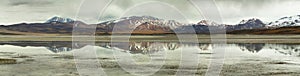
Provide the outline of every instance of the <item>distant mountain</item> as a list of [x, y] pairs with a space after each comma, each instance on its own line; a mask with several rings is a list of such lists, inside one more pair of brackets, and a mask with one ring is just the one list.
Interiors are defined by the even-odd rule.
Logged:
[[203, 20], [196, 24], [186, 26], [180, 27], [182, 28], [177, 28], [176, 31], [179, 31], [183, 33], [192, 33], [194, 32], [190, 30], [193, 28], [194, 28], [195, 32], [199, 34], [206, 34], [210, 33], [210, 27], [213, 28], [223, 30], [227, 30], [225, 31], [230, 32], [239, 30], [243, 30], [260, 29], [264, 29], [266, 28], [264, 23], [261, 20], [253, 18], [254, 19], [244, 20], [239, 23], [240, 24], [233, 25], [219, 24], [212, 21], [207, 20]]
[[184, 25], [180, 23], [173, 20], [165, 20], [157, 18], [150, 16], [133, 16], [131, 17], [124, 17], [120, 19], [116, 20], [112, 20], [110, 21], [104, 22], [97, 24], [97, 31], [100, 32], [110, 32], [114, 31], [114, 33], [127, 33], [132, 30], [132, 33], [139, 34], [160, 34], [169, 33], [173, 33], [172, 29], [174, 29], [178, 27]]
[[51, 18], [44, 23], [70, 23], [75, 22], [75, 20], [68, 18], [64, 18], [56, 16], [55, 16]]
[[203, 25], [214, 26], [218, 26], [221, 25], [217, 23], [209, 20], [201, 20], [201, 21], [196, 24], [199, 25]]
[[270, 27], [281, 27], [296, 26], [300, 26], [300, 15], [295, 15], [297, 16], [284, 17], [279, 19], [279, 20], [272, 22], [268, 23], [267, 26]]
[[113, 20], [101, 23], [99, 24], [106, 25], [129, 25], [130, 28], [136, 27], [142, 24], [146, 23], [152, 25], [154, 25], [162, 27], [168, 27], [173, 29], [183, 25], [184, 24], [179, 23], [181, 22], [177, 22], [174, 20], [165, 20], [157, 18], [150, 16], [133, 16], [129, 17], [125, 17], [115, 20]]
[[68, 18], [64, 18], [55, 16], [51, 18], [44, 23], [23, 23], [10, 25], [0, 26], [0, 34], [17, 35], [35, 35], [52, 34], [72, 34], [74, 26], [74, 25], [78, 25], [82, 28], [87, 28], [84, 26], [88, 26], [88, 24], [84, 24], [86, 23], [80, 21], [76, 21], [72, 19]]
[[[247, 21], [243, 21], [239, 24], [233, 27], [226, 29], [228, 30], [232, 30], [227, 32], [229, 34], [300, 34], [300, 26], [296, 25], [298, 24], [291, 23], [294, 25], [286, 24], [291, 22], [287, 22], [289, 21], [293, 22], [295, 17], [285, 17], [280, 19], [282, 21], [274, 21], [278, 24], [272, 24], [272, 22], [268, 24], [263, 24], [263, 22], [261, 20], [257, 19], [251, 19]], [[279, 22], [283, 22], [284, 23], [279, 23]], [[294, 21], [297, 22], [297, 20]]]
[[124, 17], [119, 19], [107, 21], [96, 24], [87, 24], [83, 22], [74, 20], [70, 18], [65, 18], [56, 16], [51, 18], [44, 23], [24, 23], [9, 25], [0, 25], [0, 34], [7, 35], [26, 35], [31, 34], [29, 35], [42, 34], [72, 34], [73, 30], [73, 26], [77, 25], [81, 28], [94, 30], [91, 28], [87, 28], [87, 26], [96, 26], [96, 34], [100, 35], [103, 34], [113, 34], [111, 33], [118, 34], [168, 34], [183, 33], [188, 34], [192, 33], [203, 34], [210, 34], [210, 28], [214, 28], [214, 30], [226, 30], [226, 33], [231, 34], [300, 34], [300, 15], [296, 15], [298, 16], [284, 17], [276, 21], [267, 24], [263, 23], [260, 19], [255, 19], [255, 18], [247, 20], [243, 20], [239, 23], [235, 25], [219, 24], [213, 21], [207, 20], [202, 20], [195, 24], [186, 24], [178, 22], [174, 20], [166, 20], [150, 16], [138, 16]]
[[[209, 34], [210, 32], [210, 27], [213, 28], [218, 28], [225, 29], [222, 27], [227, 27], [223, 24], [219, 24], [215, 22], [208, 20], [202, 20], [200, 21], [196, 24], [191, 24], [183, 26], [180, 27], [175, 29], [176, 33], [190, 33], [205, 34]], [[193, 29], [195, 30], [192, 30]]]
[[0, 26], [0, 34], [4, 34], [2, 33], [9, 35], [35, 35], [52, 34], [66, 34], [64, 35], [68, 34], [72, 34], [73, 28], [74, 25], [76, 24], [81, 25], [82, 28], [84, 28], [84, 26], [88, 26], [86, 24], [79, 21], [74, 21], [76, 22], [62, 23], [58, 22], [46, 23], [23, 23], [10, 25], [4, 26]]
[[[298, 16], [284, 17], [282, 18], [277, 21], [268, 23], [269, 24], [264, 24], [261, 20], [257, 19], [251, 19], [246, 21], [244, 20], [234, 28], [226, 29], [229, 30], [233, 30], [226, 33], [231, 34], [300, 34], [300, 27], [298, 19], [300, 19], [300, 15], [296, 15]], [[239, 28], [236, 28], [237, 27]]]
[[257, 19], [253, 18], [253, 19], [246, 20], [242, 20], [239, 24], [231, 26], [227, 26], [226, 30], [229, 31], [243, 30], [256, 29], [264, 29], [265, 28], [265, 24], [259, 19]]
[[240, 29], [261, 29], [265, 27], [265, 24], [259, 19], [258, 19], [252, 18], [254, 19], [245, 20], [241, 21], [238, 25], [235, 25], [241, 27]]

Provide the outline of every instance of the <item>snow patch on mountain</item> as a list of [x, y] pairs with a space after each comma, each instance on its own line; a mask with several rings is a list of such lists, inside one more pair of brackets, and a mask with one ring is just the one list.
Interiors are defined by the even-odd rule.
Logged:
[[254, 18], [247, 20], [243, 20], [238, 24], [252, 24], [259, 23], [263, 23], [260, 19]]
[[297, 16], [284, 17], [279, 19], [279, 20], [272, 22], [268, 23], [267, 26], [272, 27], [278, 27], [293, 26], [300, 26], [300, 15], [295, 15]]
[[68, 18], [64, 18], [56, 16], [54, 17], [53, 17], [46, 21], [45, 23], [67, 23], [76, 22], [72, 19]]
[[205, 25], [214, 26], [218, 26], [219, 24], [215, 22], [208, 20], [202, 20], [198, 23], [196, 24], [201, 25]]
[[113, 20], [101, 23], [101, 24], [112, 25], [110, 24], [115, 24], [119, 25], [124, 24], [129, 25], [138, 26], [144, 23], [148, 23], [152, 25], [155, 25], [165, 27], [169, 27], [173, 29], [174, 29], [180, 26], [181, 26], [185, 25], [181, 23], [174, 20], [168, 20], [160, 19], [155, 17], [149, 16], [133, 16], [129, 17], [125, 17], [115, 20]]

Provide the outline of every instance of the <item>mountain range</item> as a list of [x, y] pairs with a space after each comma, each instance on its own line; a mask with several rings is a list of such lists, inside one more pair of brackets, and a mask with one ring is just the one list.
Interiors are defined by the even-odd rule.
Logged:
[[254, 18], [253, 19], [243, 20], [239, 23], [234, 25], [223, 24], [219, 24], [213, 21], [207, 20], [202, 20], [197, 23], [193, 24], [187, 24], [178, 22], [174, 20], [166, 20], [150, 16], [138, 16], [124, 17], [119, 19], [107, 21], [99, 23], [93, 24], [87, 24], [81, 21], [77, 21], [70, 18], [65, 18], [56, 16], [51, 18], [43, 23], [23, 23], [8, 25], [0, 25], [0, 34], [7, 35], [26, 35], [47, 34], [68, 35], [72, 34], [74, 26], [77, 25], [81, 28], [88, 28], [85, 26], [96, 26], [96, 34], [100, 35], [105, 34], [149, 34], [180, 34], [178, 33], [185, 34], [195, 33], [200, 34], [210, 34], [210, 28], [214, 28], [214, 30], [219, 30], [226, 29], [226, 33], [231, 34], [300, 34], [300, 15], [295, 15], [297, 16], [284, 17], [272, 22], [268, 23], [264, 23], [262, 20]]

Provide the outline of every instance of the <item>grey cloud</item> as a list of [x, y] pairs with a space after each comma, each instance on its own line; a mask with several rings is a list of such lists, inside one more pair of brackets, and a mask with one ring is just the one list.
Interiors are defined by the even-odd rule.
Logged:
[[120, 8], [125, 9], [129, 7], [135, 3], [131, 0], [114, 0], [113, 4], [120, 7]]
[[223, 20], [227, 23], [235, 24], [236, 23], [243, 19], [255, 18], [259, 18], [266, 22], [270, 21], [275, 20], [283, 16], [287, 16], [296, 15], [300, 13], [297, 9], [300, 9], [300, 6], [298, 5], [300, 2], [299, 0], [216, 0], [216, 2], [218, 5], [220, 9], [221, 15], [223, 16]]
[[[48, 18], [55, 15], [66, 17], [74, 18], [77, 12], [79, 7], [82, 0], [0, 0], [0, 9], [2, 9], [0, 20], [0, 24], [7, 24], [23, 22], [23, 21], [30, 22], [44, 22]], [[220, 9], [220, 13], [223, 18], [224, 23], [232, 23], [234, 24], [238, 22], [243, 19], [255, 18], [259, 18], [265, 21], [270, 21], [275, 20], [283, 16], [288, 16], [300, 14], [300, 0], [215, 0]], [[114, 0], [105, 13], [102, 21], [118, 18], [121, 15], [129, 8], [135, 5], [146, 1], [144, 0]], [[201, 15], [194, 6], [189, 3], [188, 0], [155, 0], [168, 3], [172, 5], [183, 13], [191, 21], [196, 22], [203, 19]], [[161, 11], [163, 17], [164, 11], [169, 11], [169, 8], [162, 8], [149, 5], [148, 7], [154, 7], [156, 11], [152, 11], [149, 9], [140, 9], [140, 10], [149, 12], [148, 13]], [[95, 19], [98, 20], [97, 16], [95, 16]], [[101, 3], [104, 4], [106, 3]], [[99, 11], [94, 11], [97, 12]]]
[[27, 23], [43, 22], [47, 20], [49, 18], [53, 16], [60, 16], [65, 17], [74, 18], [82, 0], [0, 0], [0, 8], [2, 12], [0, 12], [1, 15], [0, 20], [0, 25], [6, 25], [20, 23], [26, 22]]
[[53, 1], [45, 0], [9, 0], [9, 5], [14, 6], [24, 5], [35, 6], [43, 6], [52, 4], [54, 1], [52, 0]]

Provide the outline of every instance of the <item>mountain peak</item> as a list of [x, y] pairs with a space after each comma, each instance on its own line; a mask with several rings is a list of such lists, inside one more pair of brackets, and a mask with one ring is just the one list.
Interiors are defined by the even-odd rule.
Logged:
[[66, 23], [75, 22], [73, 19], [60, 17], [59, 16], [55, 16], [51, 18], [44, 23]]
[[181, 24], [181, 23], [174, 20], [166, 20], [158, 18], [151, 16], [132, 16], [128, 17], [124, 17], [117, 20], [114, 20], [101, 23], [100, 24], [108, 25], [115, 24], [129, 25], [132, 26], [138, 26], [142, 24], [147, 23], [153, 25], [164, 27], [168, 27], [173, 28], [173, 29], [179, 27], [177, 26], [181, 26], [184, 24]]
[[128, 17], [123, 17], [120, 19], [142, 19], [155, 20], [161, 20], [161, 19], [151, 16], [132, 16]]
[[135, 21], [145, 21], [143, 22], [152, 21], [163, 21], [163, 19], [161, 19], [151, 16], [131, 16], [129, 17], [123, 17], [117, 20], [114, 20], [114, 22], [118, 22], [126, 20]]
[[243, 20], [238, 24], [263, 24], [263, 23], [260, 19], [254, 18], [247, 20]]
[[215, 26], [220, 25], [215, 22], [208, 20], [202, 20], [196, 24], [201, 25], [206, 25]]
[[260, 19], [252, 18], [253, 19], [243, 20], [238, 24], [233, 26], [227, 27], [227, 30], [242, 30], [257, 29], [264, 29], [265, 27], [265, 25]]

